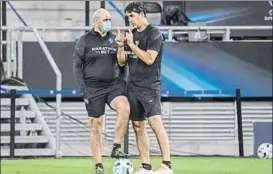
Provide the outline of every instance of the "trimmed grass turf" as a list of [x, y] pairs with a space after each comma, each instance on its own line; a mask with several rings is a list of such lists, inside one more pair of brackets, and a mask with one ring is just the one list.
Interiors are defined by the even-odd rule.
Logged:
[[[172, 157], [172, 165], [175, 171], [175, 174], [272, 174], [272, 160], [257, 159], [243, 158], [228, 158], [206, 157]], [[53, 159], [45, 158], [47, 159], [9, 160], [2, 160], [1, 168], [2, 174], [94, 174], [94, 166], [92, 158], [71, 158]], [[103, 161], [105, 170], [105, 174], [113, 174], [112, 169], [112, 165], [115, 160], [108, 158], [104, 158]], [[152, 157], [152, 164], [154, 169], [156, 169], [160, 166], [161, 158], [157, 157]], [[141, 164], [139, 159], [131, 159], [135, 167]]]

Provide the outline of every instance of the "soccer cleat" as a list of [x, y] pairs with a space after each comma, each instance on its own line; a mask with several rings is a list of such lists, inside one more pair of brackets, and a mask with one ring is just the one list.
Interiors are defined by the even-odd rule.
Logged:
[[170, 169], [167, 165], [163, 164], [161, 164], [161, 167], [156, 171], [154, 171], [154, 174], [173, 174], [173, 169]]
[[117, 149], [113, 149], [111, 154], [111, 158], [117, 158], [115, 159], [122, 158], [128, 158], [128, 155], [127, 154], [123, 152], [122, 148], [115, 148]]
[[147, 170], [143, 168], [142, 169], [142, 165], [140, 168], [139, 166], [133, 174], [154, 174], [152, 170]]
[[95, 174], [104, 174], [104, 169], [100, 167], [97, 167], [95, 170]]

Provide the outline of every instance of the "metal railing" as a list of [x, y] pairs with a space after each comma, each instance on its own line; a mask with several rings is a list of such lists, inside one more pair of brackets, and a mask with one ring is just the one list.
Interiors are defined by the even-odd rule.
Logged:
[[[56, 63], [48, 49], [45, 43], [41, 37], [37, 29], [33, 28], [33, 31], [40, 45], [48, 60], [53, 70], [56, 75], [56, 89], [58, 90], [62, 90], [62, 75]], [[60, 93], [58, 94], [56, 94], [56, 110], [57, 114], [55, 115], [57, 116], [56, 123], [56, 157], [60, 157], [61, 155], [60, 148], [60, 144], [61, 120], [61, 99], [62, 97]]]
[[[189, 34], [189, 32], [194, 32], [198, 33], [200, 32], [204, 32], [208, 34], [222, 34], [223, 38], [223, 41], [232, 41], [231, 39], [231, 35], [232, 31], [238, 31], [242, 30], [249, 31], [259, 30], [264, 31], [271, 31], [272, 34], [272, 26], [157, 26], [157, 27], [163, 34], [167, 34], [168, 36], [167, 41], [173, 41], [173, 37], [174, 35], [185, 34]], [[91, 27], [39, 27], [35, 29], [43, 32], [50, 31], [54, 31], [58, 32], [63, 31], [83, 31], [90, 30]], [[126, 30], [130, 28], [131, 27], [127, 27], [121, 26], [123, 27], [113, 26], [113, 31], [117, 30], [118, 28], [121, 30]], [[32, 29], [28, 27], [20, 27], [19, 30], [24, 31], [29, 31]]]
[[0, 56], [2, 60], [2, 45], [7, 45], [7, 50], [6, 55], [7, 53], [6, 58], [7, 56], [6, 65], [7, 66], [5, 70], [7, 72], [5, 72], [8, 77], [10, 77], [12, 73], [10, 72], [12, 71], [11, 64], [11, 60], [10, 58], [11, 54], [11, 50], [10, 45], [11, 47], [10, 40], [11, 42], [10, 36], [11, 38], [11, 32], [9, 28], [7, 27], [1, 27], [0, 33], [1, 32], [2, 34], [2, 31], [7, 31], [7, 39], [4, 41], [1, 40], [0, 44], [1, 50]]
[[[55, 61], [45, 43], [41, 36], [36, 28], [32, 28], [32, 30], [31, 30], [35, 35], [39, 44], [55, 74], [56, 76], [56, 90], [62, 90], [62, 74]], [[56, 157], [60, 157], [61, 156], [59, 140], [60, 138], [60, 132], [61, 112], [61, 106], [62, 94], [56, 94], [56, 113], [57, 117], [56, 122], [57, 129], [56, 130]], [[23, 31], [17, 29], [18, 37], [17, 44], [18, 42], [17, 58], [18, 56], [18, 66], [17, 71], [18, 73], [18, 77], [21, 78], [23, 77]], [[13, 65], [16, 65], [16, 58], [14, 58]], [[16, 53], [15, 49], [10, 51], [14, 53]], [[9, 45], [12, 45], [11, 41]]]
[[[8, 32], [10, 32], [7, 44], [9, 44], [9, 46], [7, 46], [11, 49], [8, 51], [10, 53], [10, 57], [7, 57], [7, 59], [10, 59], [7, 67], [11, 66], [11, 57], [13, 57], [14, 62], [13, 63], [14, 67], [15, 66], [17, 65], [16, 61], [16, 57], [11, 56], [12, 54], [17, 53], [18, 59], [18, 73], [17, 77], [22, 78], [23, 78], [23, 30], [19, 28], [15, 28], [11, 29], [4, 27], [0, 29], [3, 30], [8, 30]], [[41, 36], [36, 28], [34, 28], [30, 27], [27, 23], [17, 11], [9, 1], [7, 1], [8, 4], [12, 10], [19, 19], [23, 24], [24, 26], [34, 33], [38, 41], [38, 42], [42, 49], [53, 70], [56, 75], [56, 89], [58, 90], [62, 90], [62, 76], [61, 72], [58, 67], [50, 52]], [[61, 156], [60, 147], [60, 133], [61, 111], [61, 103], [62, 93], [61, 95], [60, 93], [56, 95], [56, 113], [57, 117], [56, 122], [57, 129], [56, 130], [56, 157], [60, 157]], [[13, 40], [12, 35], [12, 31], [16, 31], [18, 35], [17, 41], [18, 43], [18, 51], [16, 52], [16, 48], [14, 43], [16, 43], [16, 40]], [[10, 69], [8, 68], [8, 71], [12, 71]]]

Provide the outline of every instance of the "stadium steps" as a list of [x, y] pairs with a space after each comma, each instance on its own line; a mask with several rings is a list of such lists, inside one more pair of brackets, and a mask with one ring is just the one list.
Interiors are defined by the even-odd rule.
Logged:
[[[30, 156], [34, 157], [39, 156], [54, 156], [55, 154], [55, 150], [53, 149], [40, 149], [30, 148], [26, 148], [24, 149], [15, 149], [15, 153], [14, 151], [15, 156], [19, 157]], [[1, 147], [1, 155], [2, 157], [7, 156], [11, 155], [10, 154], [10, 152], [9, 148], [5, 149], [2, 149]]]
[[[55, 156], [55, 140], [38, 107], [34, 99], [31, 95], [26, 94], [17, 96], [15, 103], [15, 109], [16, 107], [15, 116], [15, 156], [23, 157], [26, 156]], [[11, 112], [10, 107], [11, 99], [5, 94], [1, 93], [1, 114], [0, 118], [1, 124], [0, 128], [1, 132], [1, 157], [9, 157], [10, 153], [10, 124]], [[20, 89], [26, 89], [25, 87], [21, 87], [9, 86], [1, 85], [2, 88], [11, 89], [11, 88]]]
[[[27, 99], [23, 98], [17, 98], [15, 104], [17, 106], [28, 106], [29, 105], [29, 101]], [[11, 99], [9, 98], [1, 98], [1, 106], [5, 106], [3, 105], [8, 106], [9, 106], [11, 102]]]
[[[167, 114], [163, 115], [164, 124], [169, 134], [174, 140], [181, 139], [193, 138], [202, 139], [202, 137], [215, 138], [215, 135], [219, 135], [219, 139], [223, 136], [227, 137], [233, 140], [236, 136], [236, 112], [234, 103], [230, 102], [201, 102], [191, 103], [184, 102], [182, 103], [171, 103], [171, 107]], [[62, 111], [83, 123], [83, 125], [65, 116], [62, 117], [62, 130], [63, 138], [80, 134], [86, 137], [85, 139], [89, 138], [89, 129], [87, 115], [84, 104], [83, 102], [63, 102], [62, 107]], [[256, 121], [268, 121], [272, 120], [272, 102], [242, 102], [242, 111], [244, 134], [244, 138], [252, 138], [253, 124]], [[40, 102], [39, 106], [46, 119], [49, 124], [49, 126], [53, 133], [55, 132], [56, 115], [55, 111]], [[115, 112], [111, 111], [107, 105], [106, 107], [105, 132], [111, 135], [113, 135], [114, 126], [116, 118]], [[152, 137], [153, 132], [148, 125], [148, 132]], [[130, 134], [133, 135], [134, 133], [132, 129], [130, 129]], [[54, 105], [54, 102], [49, 104]], [[65, 133], [67, 131], [70, 133]]]
[[[26, 124], [19, 123], [15, 124], [15, 131], [41, 131], [42, 129], [42, 125], [40, 124], [31, 124], [33, 123], [27, 124]], [[10, 124], [1, 124], [1, 130], [2, 134], [4, 132], [10, 132]]]
[[[172, 110], [165, 110], [163, 105], [163, 122], [171, 140], [178, 143], [184, 140], [235, 140], [235, 128], [234, 130], [235, 117], [234, 104], [232, 103], [190, 103], [180, 103], [178, 106], [176, 103], [172, 103]], [[83, 125], [71, 119], [64, 115], [62, 116], [61, 135], [61, 139], [64, 141], [76, 141], [80, 140], [85, 141], [89, 140], [89, 128], [86, 110], [83, 102], [62, 102], [62, 111], [85, 124]], [[111, 141], [114, 135], [114, 126], [116, 118], [116, 114], [106, 105], [106, 113], [104, 121], [105, 133], [109, 136], [105, 136], [106, 139]], [[55, 137], [56, 119], [56, 114], [54, 110], [42, 103], [39, 103], [38, 105], [46, 120]], [[156, 144], [157, 140], [153, 133], [152, 129], [147, 124], [147, 130], [152, 144]], [[130, 125], [129, 134], [132, 141], [136, 140], [134, 134], [131, 123]], [[54, 101], [48, 104], [55, 106]]]
[[[21, 118], [23, 117], [28, 118], [32, 118], [32, 119], [36, 117], [36, 113], [32, 111], [27, 111], [21, 110], [23, 111], [16, 111], [15, 114], [15, 118]], [[1, 111], [1, 118], [10, 119], [11, 112], [9, 111]]]
[[[183, 102], [179, 103], [173, 102], [162, 102], [163, 122], [168, 133], [173, 148], [182, 148], [180, 144], [184, 144], [183, 147], [191, 151], [192, 144], [202, 147], [201, 145], [218, 144], [219, 148], [224, 147], [229, 148], [228, 142], [230, 142], [232, 147], [236, 147], [237, 140], [237, 119], [235, 102]], [[61, 124], [61, 140], [63, 145], [70, 145], [79, 144], [85, 147], [89, 148], [89, 125], [84, 103], [82, 102], [62, 102], [62, 111], [72, 117], [72, 119], [67, 116], [62, 115]], [[255, 102], [250, 104], [243, 102], [242, 106], [244, 137], [247, 143], [252, 142], [253, 138], [253, 122], [258, 121], [263, 121], [272, 120], [272, 103], [263, 103]], [[114, 126], [116, 118], [116, 114], [106, 104], [106, 113], [104, 121], [104, 139], [108, 142], [113, 142], [114, 132]], [[56, 122], [56, 112], [45, 104], [43, 103], [38, 103], [40, 110], [49, 126], [49, 127], [55, 138]], [[150, 126], [147, 123], [147, 129], [151, 147], [157, 147], [157, 140]], [[130, 149], [135, 148], [135, 137], [131, 123], [129, 129]], [[76, 153], [76, 150], [71, 149], [68, 153]], [[55, 106], [55, 102], [49, 102], [48, 104]], [[77, 119], [80, 123], [74, 120], [73, 119]], [[105, 148], [113, 147], [111, 146]]]
[[253, 138], [253, 124], [256, 122], [272, 122], [272, 102], [242, 102], [242, 119], [243, 127], [244, 139], [248, 139], [252, 140]]
[[[61, 120], [61, 139], [63, 143], [79, 143], [79, 144], [84, 142], [89, 144], [89, 126], [87, 114], [85, 108], [85, 106], [83, 102], [62, 102], [62, 112], [68, 115], [69, 115], [69, 116], [62, 115]], [[56, 137], [56, 111], [44, 103], [38, 103], [38, 105], [42, 114], [43, 114], [44, 118], [48, 125], [54, 137]], [[48, 104], [53, 106], [54, 107], [56, 106], [55, 102], [48, 102]], [[70, 116], [71, 117], [78, 120], [79, 122], [76, 121], [68, 117]]]
[[[47, 136], [15, 136], [15, 143], [25, 144], [34, 143], [48, 143], [49, 139]], [[6, 136], [1, 136], [1, 144], [6, 144], [10, 143], [10, 137]]]

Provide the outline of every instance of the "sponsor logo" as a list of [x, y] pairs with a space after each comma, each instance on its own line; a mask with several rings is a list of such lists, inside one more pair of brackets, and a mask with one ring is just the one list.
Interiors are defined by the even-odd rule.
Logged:
[[116, 48], [108, 47], [92, 47], [91, 50], [96, 53], [99, 54], [115, 54], [117, 50]]
[[272, 21], [272, 17], [273, 9], [272, 10], [273, 6], [273, 1], [269, 1], [270, 10], [268, 11], [268, 15], [264, 17], [264, 20], [267, 21]]

